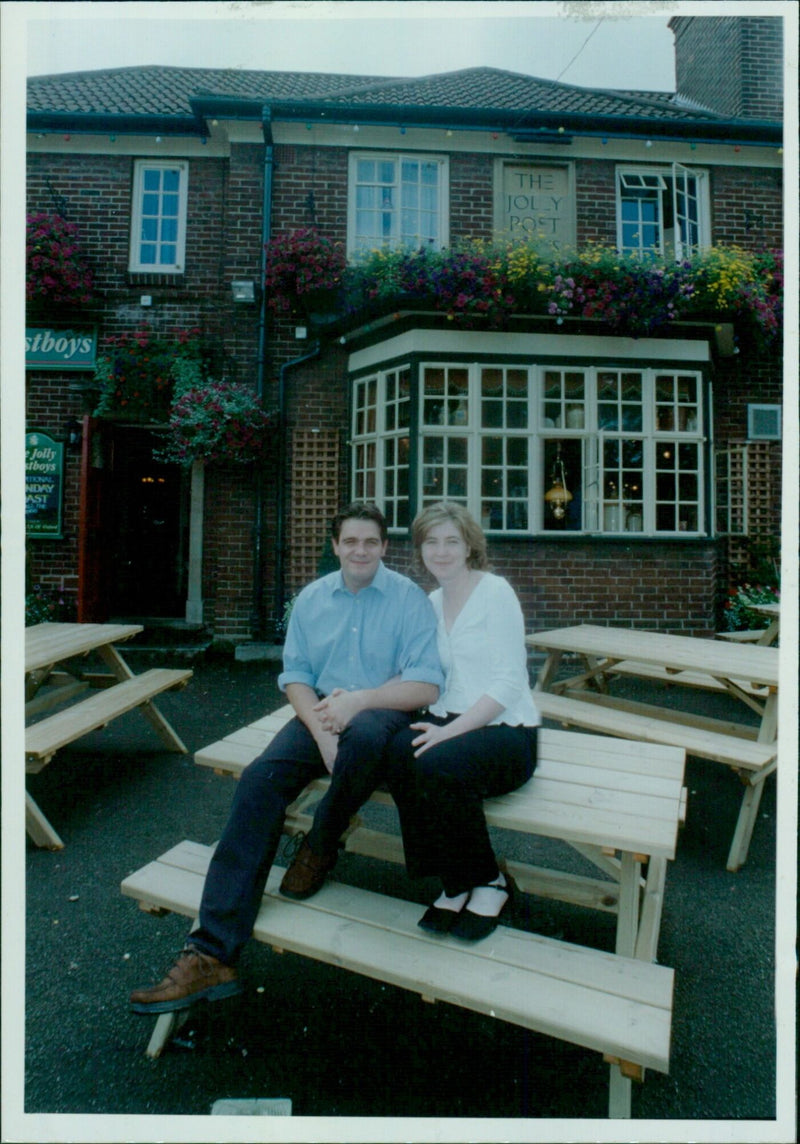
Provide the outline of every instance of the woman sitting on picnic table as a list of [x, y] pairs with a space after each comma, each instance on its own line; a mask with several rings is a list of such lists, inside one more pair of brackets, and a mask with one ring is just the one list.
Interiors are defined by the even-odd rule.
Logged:
[[482, 800], [515, 790], [530, 778], [536, 765], [537, 727], [541, 720], [530, 693], [523, 612], [509, 581], [488, 571], [486, 536], [466, 509], [457, 503], [442, 502], [423, 508], [411, 525], [415, 556], [440, 584], [430, 597], [437, 619], [438, 650], [446, 679], [445, 688], [425, 719], [397, 732], [386, 752], [394, 756], [389, 782], [400, 814], [407, 869], [412, 878], [438, 874], [444, 890], [418, 923], [423, 929], [472, 941], [487, 937], [496, 927], [513, 894], [512, 880], [500, 871], [490, 841]]

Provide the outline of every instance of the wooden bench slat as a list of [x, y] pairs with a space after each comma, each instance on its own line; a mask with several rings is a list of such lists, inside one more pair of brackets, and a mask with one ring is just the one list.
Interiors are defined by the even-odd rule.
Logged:
[[[501, 927], [483, 945], [466, 947], [427, 936], [417, 926], [420, 906], [331, 881], [310, 902], [290, 902], [276, 894], [284, 871], [274, 866], [267, 888], [267, 896], [253, 930], [256, 939], [423, 994], [664, 1072], [668, 1070], [673, 974], [668, 968]], [[124, 880], [121, 892], [142, 901], [192, 917], [197, 913], [210, 849], [183, 844]]]
[[586, 696], [579, 699], [545, 692], [535, 692], [537, 706], [544, 717], [614, 736], [681, 747], [688, 753], [739, 768], [758, 770], [769, 766], [776, 759], [777, 745], [758, 743], [751, 740], [681, 724], [604, 705], [602, 698], [587, 692]]
[[[705, 673], [688, 671], [670, 672], [664, 667], [630, 661], [622, 661], [617, 663], [609, 670], [609, 674], [614, 674], [646, 678], [666, 683], [688, 686], [725, 693], [727, 690], [722, 682]], [[744, 682], [737, 682], [740, 689], [755, 697], [765, 697], [770, 689], [765, 685], [754, 685]]]
[[37, 723], [26, 729], [25, 738], [26, 757], [31, 764], [50, 758], [57, 750], [86, 734], [103, 726], [116, 717], [142, 705], [158, 694], [185, 684], [193, 674], [191, 669], [154, 668], [123, 681]]

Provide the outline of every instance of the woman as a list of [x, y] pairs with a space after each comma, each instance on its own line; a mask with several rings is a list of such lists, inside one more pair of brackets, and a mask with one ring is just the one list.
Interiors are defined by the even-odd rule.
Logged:
[[522, 611], [514, 590], [506, 580], [488, 571], [485, 536], [467, 510], [457, 503], [441, 502], [423, 509], [411, 525], [415, 554], [440, 585], [430, 596], [437, 618], [438, 649], [446, 679], [445, 688], [425, 721], [413, 724], [396, 735], [389, 750], [395, 755], [391, 785], [399, 809], [408, 871], [414, 877], [437, 874], [444, 890], [418, 923], [425, 930], [472, 940], [484, 938], [495, 929], [514, 889], [509, 877], [499, 870], [490, 842], [482, 804], [485, 798], [506, 793], [524, 784], [535, 770], [537, 727], [541, 720], [530, 693]]

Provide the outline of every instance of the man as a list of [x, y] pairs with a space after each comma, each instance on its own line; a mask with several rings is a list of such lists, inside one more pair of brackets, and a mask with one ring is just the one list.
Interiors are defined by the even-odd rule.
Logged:
[[331, 785], [325, 797], [324, 827], [314, 826], [280, 888], [290, 896], [305, 897], [316, 891], [335, 862], [339, 839], [351, 817], [380, 781], [381, 752], [397, 730], [414, 720], [417, 710], [435, 702], [444, 681], [436, 647], [436, 621], [426, 594], [407, 578], [384, 567], [387, 539], [386, 520], [375, 506], [352, 503], [335, 517], [331, 526], [332, 546], [341, 568], [311, 583], [299, 595], [291, 613], [279, 683], [296, 713], [266, 750], [245, 769], [237, 786], [229, 819], [210, 863], [201, 900], [199, 924], [166, 977], [153, 987], [136, 990], [129, 997], [134, 1013], [159, 1013], [182, 1009], [201, 999], [218, 1000], [241, 992], [236, 965], [242, 948], [250, 936], [280, 840], [286, 811], [310, 781], [331, 771]]

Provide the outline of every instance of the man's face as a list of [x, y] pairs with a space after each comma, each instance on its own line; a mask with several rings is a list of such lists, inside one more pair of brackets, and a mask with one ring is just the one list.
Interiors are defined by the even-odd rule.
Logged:
[[377, 571], [380, 562], [386, 551], [387, 543], [381, 540], [379, 527], [374, 521], [355, 519], [347, 519], [342, 523], [338, 539], [332, 541], [333, 551], [339, 559], [344, 580], [349, 590], [355, 592], [371, 583]]

